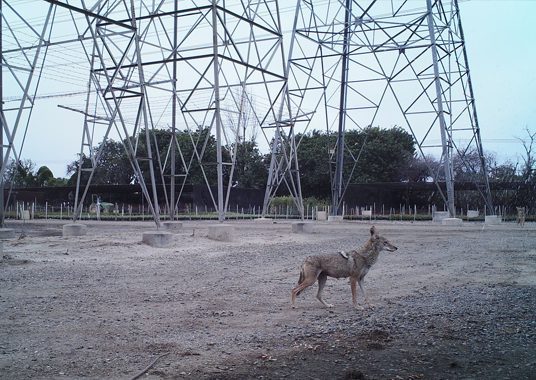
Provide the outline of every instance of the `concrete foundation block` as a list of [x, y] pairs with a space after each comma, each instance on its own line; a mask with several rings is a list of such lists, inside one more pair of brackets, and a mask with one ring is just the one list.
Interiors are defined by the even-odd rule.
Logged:
[[450, 215], [448, 211], [437, 211], [433, 213], [433, 218], [432, 220], [433, 222], [442, 223], [443, 220], [447, 218], [450, 218]]
[[87, 232], [87, 226], [83, 224], [75, 223], [71, 223], [73, 224], [69, 224], [63, 225], [63, 237], [67, 237], [82, 236], [86, 234]]
[[461, 226], [463, 223], [462, 219], [458, 218], [443, 218], [441, 222], [442, 225], [455, 226]]
[[257, 223], [273, 223], [273, 220], [269, 218], [261, 217], [259, 218], [254, 219], [254, 222]]
[[173, 233], [177, 233], [182, 231], [183, 227], [183, 223], [178, 221], [165, 221], [167, 222], [163, 222], [162, 225], [163, 229], [169, 232]]
[[343, 222], [343, 219], [344, 221], [342, 214], [341, 216], [337, 215], [331, 215], [329, 216], [328, 217], [328, 222]]
[[467, 210], [467, 218], [478, 218], [479, 216], [479, 211], [477, 210]]
[[327, 219], [327, 212], [325, 211], [318, 211], [316, 216], [316, 220], [319, 221], [326, 221]]
[[234, 236], [234, 228], [232, 225], [220, 224], [210, 225], [208, 228], [208, 238], [213, 240], [224, 241], [232, 241]]
[[502, 221], [502, 217], [497, 215], [486, 215], [485, 218], [485, 224], [492, 225], [497, 225], [501, 223]]
[[142, 240], [143, 243], [148, 245], [152, 247], [161, 248], [170, 246], [173, 240], [173, 234], [169, 232], [161, 231], [148, 231], [143, 233]]
[[14, 229], [8, 228], [0, 228], [0, 240], [2, 240], [11, 239], [15, 237], [15, 233]]
[[313, 227], [312, 223], [306, 222], [293, 222], [292, 225], [292, 232], [295, 233], [311, 233], [313, 228]]

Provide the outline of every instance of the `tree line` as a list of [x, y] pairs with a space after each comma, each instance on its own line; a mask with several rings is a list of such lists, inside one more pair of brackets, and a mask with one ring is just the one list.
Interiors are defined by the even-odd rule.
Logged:
[[[397, 126], [387, 129], [373, 127], [349, 131], [345, 135], [344, 178], [353, 183], [428, 182], [439, 179], [443, 176], [442, 167], [436, 158], [419, 156], [413, 136], [403, 129]], [[296, 136], [301, 184], [304, 197], [314, 197], [320, 199], [329, 199], [331, 192], [331, 180], [334, 170], [334, 149], [337, 135], [316, 131]], [[527, 130], [529, 138], [523, 141], [524, 153], [521, 163], [498, 163], [493, 154], [486, 153], [485, 158], [489, 181], [513, 184], [510, 189], [494, 192], [495, 203], [534, 206], [536, 202], [536, 169], [535, 142], [536, 134]], [[195, 132], [181, 131], [176, 133], [176, 174], [185, 176], [187, 185], [205, 185], [205, 176], [209, 186], [217, 185], [216, 150], [216, 141], [206, 128]], [[262, 189], [266, 186], [271, 155], [261, 153], [255, 140], [241, 142], [236, 146], [223, 146], [222, 153], [224, 162], [231, 162], [231, 151], [236, 150], [236, 158], [233, 180], [234, 185], [241, 188]], [[84, 168], [91, 168], [91, 159], [85, 155], [80, 159], [67, 164], [67, 178], [55, 178], [49, 167], [43, 166], [37, 169], [31, 160], [10, 163], [5, 173], [5, 183], [18, 187], [75, 186], [77, 180], [79, 164]], [[101, 151], [92, 181], [93, 184], [135, 184], [138, 180], [124, 146], [125, 141], [106, 140], [94, 148]], [[164, 130], [155, 130], [150, 133], [155, 174], [157, 184], [169, 184], [170, 179], [169, 172], [171, 132]], [[478, 174], [481, 170], [481, 158], [477, 150], [453, 157], [453, 171], [455, 182], [479, 181]], [[146, 155], [147, 145], [140, 137], [137, 149], [140, 156]], [[140, 161], [140, 166], [148, 184], [148, 161]], [[228, 182], [230, 175], [230, 165], [224, 165], [224, 181]], [[82, 171], [82, 183], [86, 182], [89, 175], [88, 171]], [[457, 203], [464, 204], [468, 199], [457, 199]], [[175, 181], [182, 181], [180, 175]], [[516, 184], [520, 184], [519, 189], [515, 189]]]

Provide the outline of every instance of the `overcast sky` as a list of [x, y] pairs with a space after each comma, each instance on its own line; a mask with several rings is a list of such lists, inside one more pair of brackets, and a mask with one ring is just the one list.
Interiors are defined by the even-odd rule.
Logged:
[[476, 102], [478, 116], [483, 140], [484, 150], [496, 152], [500, 161], [508, 159], [516, 163], [520, 158], [518, 154], [524, 150], [518, 138], [527, 138], [526, 128], [536, 132], [536, 73], [535, 69], [536, 55], [536, 0], [471, 0], [460, 3], [460, 8]]
[[[495, 152], [500, 162], [507, 160], [518, 162], [523, 149], [519, 140], [527, 137], [526, 129], [536, 132], [536, 74], [534, 69], [536, 60], [536, 0], [470, 0], [459, 2], [473, 84], [480, 127], [485, 151]], [[56, 177], [65, 176], [66, 165], [74, 160], [80, 149], [82, 118], [77, 114], [57, 108], [57, 104], [66, 104], [64, 99], [53, 98], [39, 100], [36, 104], [31, 124], [26, 139], [22, 158], [31, 159], [37, 166], [46, 165], [51, 169]], [[50, 93], [55, 89], [40, 89], [39, 93]], [[61, 128], [50, 127], [50, 121], [55, 121]]]

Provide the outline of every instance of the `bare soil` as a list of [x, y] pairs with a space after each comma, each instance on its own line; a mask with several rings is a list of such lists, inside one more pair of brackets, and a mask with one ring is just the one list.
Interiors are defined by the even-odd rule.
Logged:
[[457, 228], [426, 223], [377, 222], [378, 231], [400, 249], [396, 253], [383, 252], [365, 279], [365, 287], [376, 308], [359, 310], [352, 308], [349, 281], [329, 279], [323, 297], [335, 306], [328, 310], [315, 299], [316, 285], [299, 296], [296, 309], [290, 308], [290, 291], [297, 281], [301, 263], [307, 255], [353, 249], [362, 245], [368, 239], [370, 224], [361, 222], [315, 223], [313, 234], [292, 234], [290, 222], [282, 221], [275, 223], [230, 221], [236, 230], [233, 242], [220, 242], [207, 239], [208, 222], [184, 222], [184, 230], [174, 236], [174, 244], [168, 248], [152, 248], [141, 243], [142, 232], [155, 229], [150, 222], [88, 222], [88, 234], [82, 237], [62, 238], [60, 221], [38, 221], [30, 223], [8, 222], [20, 237], [4, 242], [0, 268], [0, 378], [7, 379], [133, 379], [140, 373], [142, 379], [328, 379], [448, 379], [471, 378], [534, 379], [536, 366], [536, 224], [526, 224], [523, 228], [508, 222], [494, 227], [472, 222]]

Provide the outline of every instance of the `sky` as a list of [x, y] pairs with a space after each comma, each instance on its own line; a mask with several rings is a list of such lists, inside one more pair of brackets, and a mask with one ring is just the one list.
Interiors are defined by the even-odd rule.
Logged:
[[527, 139], [528, 135], [526, 131], [536, 132], [536, 72], [535, 68], [536, 56], [536, 0], [472, 0], [459, 3], [475, 97], [484, 150], [496, 153], [500, 162], [509, 160], [515, 163], [521, 160], [524, 149], [519, 139]]
[[[536, 60], [536, 0], [460, 0], [460, 9], [464, 31], [469, 62], [484, 150], [495, 154], [499, 162], [510, 161], [515, 163], [521, 160], [523, 149], [520, 139], [527, 139], [527, 131], [536, 132], [536, 72], [534, 68]], [[48, 166], [57, 178], [66, 176], [66, 165], [75, 160], [80, 149], [82, 117], [76, 113], [58, 108], [58, 104], [67, 104], [70, 98], [51, 97], [38, 100], [35, 105], [30, 126], [25, 138], [22, 158], [31, 159], [36, 165], [36, 169], [43, 165]], [[63, 77], [61, 70], [61, 60], [56, 59], [54, 76], [59, 80]], [[40, 95], [58, 91], [49, 85], [45, 88], [40, 88]], [[66, 50], [64, 60], [75, 61]], [[80, 88], [81, 83], [76, 83], [72, 86]]]

